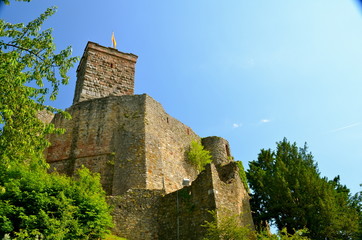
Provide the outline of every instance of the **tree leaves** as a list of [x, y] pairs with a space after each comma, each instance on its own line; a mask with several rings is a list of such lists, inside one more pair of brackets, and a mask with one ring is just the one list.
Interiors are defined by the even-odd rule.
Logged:
[[252, 192], [251, 204], [253, 209], [256, 226], [260, 229], [267, 226], [267, 222], [274, 222], [277, 227], [281, 230], [285, 227], [289, 233], [293, 233], [294, 229], [301, 229], [305, 227], [309, 228], [309, 236], [313, 239], [350, 239], [354, 237], [358, 231], [358, 225], [360, 217], [355, 207], [351, 206], [351, 197], [349, 193], [349, 189], [345, 186], [340, 185], [339, 178], [329, 181], [325, 178], [320, 177], [317, 165], [314, 161], [312, 155], [305, 144], [303, 148], [298, 148], [296, 143], [291, 144], [286, 138], [282, 141], [277, 143], [277, 147], [276, 151], [262, 149], [257, 159], [259, 160], [250, 162], [247, 175]]
[[[71, 48], [69, 47], [55, 54], [55, 45], [51, 33], [51, 29], [40, 31], [41, 26], [48, 17], [55, 13], [56, 7], [48, 8], [48, 9], [36, 19], [26, 24], [12, 24], [0, 19], [0, 122], [1, 126], [0, 139], [0, 155], [2, 163], [7, 163], [22, 162], [29, 165], [36, 164], [40, 161], [46, 166], [43, 156], [44, 149], [49, 145], [45, 137], [46, 134], [62, 132], [62, 130], [55, 129], [53, 125], [40, 122], [37, 118], [37, 112], [45, 110], [52, 112], [60, 112], [65, 114], [62, 110], [43, 105], [46, 99], [54, 100], [56, 98], [60, 84], [66, 84], [69, 78], [66, 74], [69, 69], [79, 59], [75, 57], [70, 57], [71, 53]], [[45, 84], [46, 81], [51, 84]]]
[[46, 239], [96, 239], [107, 233], [112, 223], [109, 209], [105, 199], [105, 194], [99, 182], [99, 176], [95, 175], [84, 169], [80, 171], [77, 180], [55, 174], [47, 174], [47, 164], [44, 157], [44, 151], [49, 145], [46, 135], [64, 132], [64, 130], [55, 128], [53, 124], [41, 122], [37, 116], [41, 111], [59, 112], [70, 118], [69, 114], [59, 109], [44, 105], [45, 99], [55, 100], [60, 85], [68, 83], [67, 72], [79, 58], [71, 57], [71, 48], [69, 47], [56, 54], [51, 29], [40, 31], [44, 21], [55, 12], [56, 8], [48, 8], [41, 16], [27, 24], [13, 24], [0, 20], [0, 239], [9, 234], [11, 238], [22, 239], [36, 239], [46, 237]]
[[[1, 0], [1, 2], [3, 2], [7, 5], [11, 4], [10, 3], [10, 1], [8, 0]], [[18, 1], [29, 2], [32, 0], [15, 0]]]
[[79, 172], [78, 181], [56, 174], [47, 174], [43, 171], [34, 171], [30, 172], [27, 168], [19, 167], [10, 171], [0, 173], [0, 183], [6, 190], [0, 194], [0, 238], [4, 237], [5, 234], [9, 234], [17, 239], [35, 239], [40, 236], [46, 237], [46, 239], [96, 239], [108, 233], [107, 229], [112, 223], [109, 207], [105, 201], [105, 193], [99, 183], [99, 175], [92, 174], [87, 170], [82, 168]]
[[[55, 53], [56, 48], [52, 36], [52, 29], [40, 31], [42, 25], [47, 18], [56, 12], [56, 7], [49, 8], [36, 19], [30, 22], [24, 26], [24, 24], [13, 24], [0, 20], [0, 53], [14, 52], [19, 54], [13, 59], [22, 64], [23, 69], [20, 70], [26, 75], [26, 82], [30, 83], [33, 82], [43, 90], [37, 92], [32, 96], [38, 103], [43, 104], [45, 99], [44, 96], [50, 93], [49, 98], [54, 101], [58, 93], [60, 84], [67, 84], [69, 79], [66, 73], [78, 59], [77, 57], [70, 57], [72, 52], [71, 47], [66, 48], [58, 53]], [[50, 87], [44, 87], [44, 80], [50, 83]]]

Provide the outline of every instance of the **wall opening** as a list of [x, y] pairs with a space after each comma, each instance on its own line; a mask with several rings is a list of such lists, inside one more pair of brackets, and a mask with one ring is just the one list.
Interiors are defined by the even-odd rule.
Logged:
[[227, 143], [225, 146], [226, 149], [227, 157], [230, 157], [231, 156], [230, 151], [229, 145]]

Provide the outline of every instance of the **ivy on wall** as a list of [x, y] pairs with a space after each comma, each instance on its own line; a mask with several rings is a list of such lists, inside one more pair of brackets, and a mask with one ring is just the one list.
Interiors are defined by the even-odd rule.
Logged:
[[247, 192], [249, 192], [248, 182], [247, 179], [245, 171], [243, 165], [241, 161], [236, 161], [236, 163], [239, 169], [239, 175], [242, 182]]

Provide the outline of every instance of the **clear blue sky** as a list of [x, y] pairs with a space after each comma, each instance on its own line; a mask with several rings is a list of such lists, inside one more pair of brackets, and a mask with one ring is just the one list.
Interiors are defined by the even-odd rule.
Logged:
[[[354, 192], [360, 191], [362, 162], [362, 11], [354, 0], [311, 0], [297, 1], [284, 0], [264, 1], [228, 0], [137, 1], [131, 0], [85, 1], [34, 0], [30, 3], [13, 3], [9, 6], [0, 6], [0, 17], [10, 22], [26, 22], [32, 20], [50, 6], [55, 5], [59, 7], [58, 12], [46, 22], [45, 28], [52, 27], [58, 50], [71, 44], [75, 55], [81, 56], [88, 40], [111, 47], [111, 33], [115, 32], [118, 50], [138, 55], [135, 90], [137, 94], [147, 93], [162, 104], [168, 113], [186, 124], [202, 137], [217, 135], [229, 140], [233, 155], [247, 166], [249, 161], [256, 159], [261, 148], [275, 148], [275, 143], [285, 137], [301, 146], [307, 141], [322, 174], [330, 179], [337, 175], [341, 175], [341, 182], [346, 185]], [[75, 69], [71, 69], [71, 84], [62, 88], [55, 106], [62, 108], [69, 107], [72, 102], [75, 83]]]

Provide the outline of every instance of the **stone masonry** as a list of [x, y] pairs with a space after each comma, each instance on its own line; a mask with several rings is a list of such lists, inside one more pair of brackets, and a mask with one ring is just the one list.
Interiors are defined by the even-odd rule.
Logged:
[[113, 48], [107, 48], [92, 42], [88, 42], [84, 53], [77, 70], [77, 81], [73, 104], [86, 100], [108, 96], [132, 95], [134, 92], [134, 84], [135, 64], [137, 60], [137, 56], [132, 54], [122, 53]]
[[[232, 159], [229, 144], [225, 139], [218, 137], [201, 138], [187, 126], [166, 113], [160, 103], [147, 95], [133, 95], [135, 64], [137, 56], [89, 42], [86, 47], [77, 71], [77, 81], [73, 105], [66, 110], [73, 116], [70, 121], [58, 114], [49, 117], [44, 113], [43, 118], [66, 130], [66, 134], [50, 136], [51, 145], [46, 151], [47, 160], [53, 170], [70, 175], [82, 165], [101, 175], [101, 183], [108, 196], [108, 202], [114, 207], [113, 216], [115, 226], [112, 233], [130, 239], [202, 239], [206, 231], [201, 225], [207, 220], [212, 220], [209, 210], [216, 210], [218, 217], [227, 214], [241, 214], [240, 224], [254, 229], [249, 203], [249, 197], [238, 175], [238, 167]], [[187, 152], [192, 141], [199, 141], [211, 153], [213, 162], [200, 173], [187, 161]], [[192, 181], [190, 186], [182, 186], [183, 178]]]

